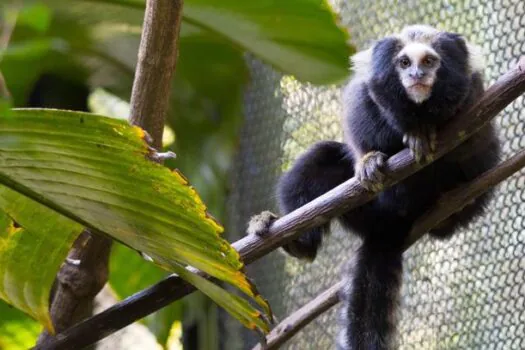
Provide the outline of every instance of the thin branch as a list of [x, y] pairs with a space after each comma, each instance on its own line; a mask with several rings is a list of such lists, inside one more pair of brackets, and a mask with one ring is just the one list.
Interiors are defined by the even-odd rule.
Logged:
[[[366, 191], [352, 178], [302, 207], [280, 218], [273, 223], [264, 239], [256, 236], [247, 236], [234, 243], [233, 247], [239, 252], [244, 262], [248, 264], [258, 259], [298, 236], [304, 231], [318, 226], [337, 216], [374, 198], [378, 194]], [[57, 348], [64, 349], [79, 342], [88, 345], [109, 335], [110, 331], [118, 330], [192, 292], [196, 289], [173, 275], [157, 284], [134, 295], [93, 317], [69, 329], [58, 336], [59, 340], [54, 344]], [[479, 102], [469, 111], [458, 117], [458, 121], [448, 126], [439, 137], [436, 159], [460, 144], [489, 122], [502, 110], [525, 91], [525, 56], [515, 68], [509, 71], [487, 90]], [[406, 149], [388, 159], [386, 169], [387, 181], [384, 187], [388, 187], [414, 173], [425, 165], [419, 165], [414, 162], [409, 150]], [[172, 294], [166, 294], [168, 289]]]
[[[1, 23], [0, 42], [0, 62], [4, 52], [7, 48], [11, 39], [13, 31], [15, 29], [18, 16], [19, 8], [19, 4], [15, 4], [14, 6], [10, 6], [10, 11], [12, 9], [11, 18], [4, 18]], [[4, 13], [8, 13], [6, 9]]]
[[[521, 169], [525, 167], [525, 150], [523, 150], [511, 158], [486, 172], [479, 177], [468, 184], [449, 193], [431, 210], [425, 215], [418, 219], [411, 231], [405, 247], [405, 251], [432, 228], [448, 217], [464, 205], [506, 179]], [[338, 282], [322, 293], [314, 299], [293, 313], [280, 323], [271, 331], [267, 337], [267, 346], [262, 348], [260, 344], [254, 347], [253, 350], [259, 350], [263, 349], [267, 350], [276, 349], [317, 317], [328, 310], [339, 302], [338, 292], [343, 286], [343, 282]]]
[[493, 168], [489, 170], [466, 186], [457, 189], [449, 192], [438, 202], [432, 210], [418, 219], [412, 227], [407, 243], [407, 248], [413, 244], [432, 228], [451, 215], [459, 208], [465, 204], [470, 202], [491, 188], [495, 186], [521, 169], [525, 166], [525, 150], [522, 150], [512, 157]]
[[0, 100], [5, 100], [9, 101], [11, 99], [11, 95], [9, 90], [5, 81], [5, 79], [1, 71], [0, 72]]
[[[0, 62], [2, 61], [3, 55], [8, 46], [12, 36], [12, 34], [16, 25], [18, 14], [18, 8], [12, 5], [13, 11], [12, 18], [3, 18], [1, 22], [0, 43]], [[11, 96], [3, 75], [0, 70], [0, 99], [10, 100]], [[8, 11], [5, 9], [4, 13]]]
[[153, 139], [153, 147], [160, 151], [162, 145], [162, 137], [165, 121], [165, 117], [168, 110], [172, 76], [175, 70], [177, 59], [177, 48], [181, 21], [183, 0], [147, 0], [143, 30], [138, 56], [138, 62], [130, 104], [131, 108], [130, 117], [130, 122], [145, 129]]
[[[131, 101], [130, 123], [141, 127], [149, 133], [153, 147], [160, 150], [162, 143], [162, 136], [165, 118], [169, 103], [172, 75], [175, 69], [177, 58], [177, 47], [183, 0], [147, 0], [145, 16]], [[93, 299], [107, 281], [109, 256], [112, 244], [112, 240], [100, 234], [93, 234], [86, 229], [75, 243], [66, 262], [58, 273], [56, 287], [51, 308], [51, 315], [56, 331], [62, 332], [72, 326], [80, 318], [85, 318], [91, 314]], [[55, 337], [44, 331], [38, 339], [37, 349], [55, 349]], [[81, 342], [77, 341], [74, 345], [68, 345], [68, 348], [77, 348]], [[106, 329], [106, 336], [112, 332]]]
[[[50, 308], [50, 313], [55, 332], [61, 332], [78, 322], [90, 316], [94, 298], [102, 288], [107, 280], [109, 255], [112, 241], [104, 236], [93, 234], [86, 228], [75, 242], [65, 262], [60, 269], [57, 275]], [[46, 349], [48, 344], [54, 340], [54, 335], [45, 329], [38, 337], [36, 349]]]
[[328, 310], [339, 302], [338, 292], [342, 286], [342, 282], [339, 282], [328, 289], [297, 311], [287, 317], [276, 326], [272, 330], [266, 337], [267, 346], [256, 345], [252, 350], [263, 350], [278, 349], [284, 342], [292, 337], [300, 330], [316, 318]]

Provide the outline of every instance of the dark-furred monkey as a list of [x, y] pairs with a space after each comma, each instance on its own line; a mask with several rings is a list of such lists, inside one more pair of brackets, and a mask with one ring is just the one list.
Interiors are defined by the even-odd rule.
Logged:
[[[458, 34], [442, 31], [423, 25], [405, 27], [400, 33], [375, 42], [372, 47], [353, 56], [353, 77], [343, 91], [343, 98], [345, 142], [325, 141], [317, 143], [303, 154], [280, 180], [277, 191], [281, 214], [289, 213], [347, 180], [355, 176], [366, 189], [379, 190], [383, 179], [382, 167], [387, 158], [408, 147], [417, 161], [432, 155], [435, 147], [436, 133], [462, 112], [470, 108], [483, 94], [482, 63], [479, 51]], [[382, 192], [372, 201], [337, 218], [344, 228], [360, 237], [362, 242], [347, 269], [342, 294], [342, 328], [337, 338], [337, 349], [367, 350], [396, 349], [396, 313], [402, 276], [402, 254], [405, 241], [414, 222], [435, 204], [443, 194], [472, 180], [496, 164], [499, 156], [499, 143], [492, 125], [488, 125], [454, 150], [408, 178]], [[428, 233], [434, 237], [446, 238], [481, 214], [491, 195], [489, 191], [453, 215]], [[299, 238], [283, 247], [289, 254], [299, 258], [314, 259], [322, 241], [322, 235], [329, 227], [325, 226], [302, 233]], [[272, 217], [266, 214], [252, 219], [251, 231], [261, 234]]]

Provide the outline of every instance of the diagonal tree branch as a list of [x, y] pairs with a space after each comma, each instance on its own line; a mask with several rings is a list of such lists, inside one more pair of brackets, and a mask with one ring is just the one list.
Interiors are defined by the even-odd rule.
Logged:
[[[448, 217], [464, 205], [506, 179], [521, 169], [525, 167], [525, 149], [516, 154], [516, 155], [483, 174], [479, 177], [468, 184], [450, 192], [438, 202], [436, 206], [415, 223], [409, 235], [408, 241], [405, 246], [405, 251], [432, 228]], [[259, 344], [251, 350], [259, 350], [263, 349], [267, 350], [276, 349], [280, 346], [317, 317], [328, 310], [339, 302], [338, 292], [343, 286], [343, 282], [338, 282], [311, 301], [290, 315], [275, 327], [267, 337], [267, 344], [264, 348]]]
[[339, 299], [338, 293], [342, 286], [342, 282], [338, 282], [323, 292], [298, 310], [287, 317], [274, 327], [270, 333], [266, 337], [266, 346], [262, 346], [261, 344], [256, 345], [252, 350], [263, 350], [277, 349], [298, 332], [312, 321], [338, 303]]
[[[138, 62], [132, 91], [130, 123], [139, 126], [148, 132], [153, 147], [160, 150], [162, 143], [162, 136], [166, 113], [168, 109], [171, 83], [177, 60], [177, 48], [183, 0], [147, 0], [143, 29], [138, 56]], [[77, 240], [69, 254], [66, 262], [58, 273], [56, 287], [51, 307], [51, 316], [57, 332], [62, 332], [80, 319], [87, 317], [91, 314], [93, 299], [107, 282], [109, 257], [111, 249], [112, 240], [100, 234], [93, 233], [86, 229]], [[37, 343], [37, 349], [54, 349], [55, 337], [47, 332], [43, 332]], [[69, 347], [77, 348], [76, 344]]]
[[[256, 236], [247, 236], [232, 244], [247, 265], [298, 236], [302, 232], [320, 225], [341, 214], [374, 198], [377, 194], [366, 191], [352, 178], [302, 207], [276, 220], [270, 228], [268, 234], [264, 239]], [[134, 295], [93, 317], [59, 334], [58, 339], [53, 345], [55, 349], [65, 349], [73, 345], [79, 347], [91, 344], [147, 315], [194, 291], [193, 287], [173, 275], [157, 284]], [[505, 74], [487, 90], [481, 99], [473, 108], [457, 118], [456, 122], [450, 124], [439, 137], [435, 160], [447, 153], [489, 122], [502, 110], [525, 91], [525, 57], [519, 61], [517, 66]], [[388, 159], [385, 173], [387, 177], [385, 187], [395, 184], [430, 163], [416, 164], [408, 149], [406, 149]]]

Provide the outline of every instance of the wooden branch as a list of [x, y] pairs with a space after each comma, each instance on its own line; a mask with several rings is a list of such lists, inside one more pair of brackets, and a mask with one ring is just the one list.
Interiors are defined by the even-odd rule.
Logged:
[[523, 150], [494, 168], [489, 170], [466, 186], [457, 189], [446, 194], [436, 205], [432, 210], [418, 219], [413, 226], [409, 235], [407, 242], [407, 248], [413, 244], [432, 228], [436, 226], [442, 221], [447, 218], [463, 205], [473, 200], [491, 188], [495, 186], [521, 169], [525, 166], [525, 150]]
[[8, 7], [13, 11], [12, 18], [3, 18], [0, 22], [1, 27], [0, 30], [0, 62], [4, 52], [7, 48], [11, 39], [14, 30], [16, 26], [17, 19], [18, 17], [20, 4], [15, 4]]
[[[56, 332], [62, 332], [81, 320], [90, 317], [94, 298], [102, 288], [107, 281], [109, 256], [111, 247], [111, 240], [101, 235], [92, 234], [90, 230], [85, 229], [75, 241], [66, 261], [59, 270], [55, 282], [55, 288], [52, 294], [50, 313], [54, 328]], [[48, 344], [54, 341], [54, 335], [45, 330], [38, 337], [36, 349], [46, 349]]]
[[[274, 222], [264, 239], [254, 236], [247, 236], [232, 245], [238, 250], [246, 263], [250, 263], [256, 260], [295, 238], [302, 232], [320, 225], [341, 214], [374, 198], [378, 194], [365, 191], [354, 177], [319, 197]], [[515, 68], [506, 73], [491, 86], [476, 105], [453, 122], [438, 136], [436, 153], [433, 162], [456, 147], [487, 124], [502, 110], [525, 91], [525, 57], [523, 57]], [[385, 187], [389, 187], [409, 176], [430, 163], [429, 162], [419, 165], [415, 162], [408, 149], [404, 149], [388, 159], [385, 171], [386, 178]]]
[[[304, 231], [318, 226], [337, 216], [374, 198], [377, 194], [366, 191], [352, 178], [302, 207], [276, 220], [270, 228], [267, 237], [247, 236], [232, 244], [247, 265], [300, 235]], [[88, 345], [109, 335], [109, 330], [114, 331], [122, 328], [145, 316], [194, 291], [194, 287], [173, 276], [171, 276], [157, 284], [136, 294], [62, 333], [54, 344], [54, 348], [63, 349], [79, 342]], [[458, 117], [456, 122], [448, 126], [438, 139], [436, 159], [457, 146], [489, 122], [504, 108], [525, 91], [525, 56], [515, 68], [509, 71], [487, 90], [479, 102], [469, 111]], [[415, 163], [407, 148], [388, 159], [385, 173], [387, 177], [385, 188], [400, 181], [430, 163], [419, 165]], [[168, 289], [172, 295], [165, 294]]]
[[[485, 173], [467, 185], [451, 192], [430, 211], [425, 215], [418, 219], [412, 229], [405, 247], [405, 251], [432, 228], [448, 217], [465, 204], [477, 197], [509, 177], [521, 169], [525, 167], [525, 150], [523, 150], [516, 155]], [[276, 349], [317, 317], [328, 310], [339, 302], [338, 292], [343, 286], [343, 282], [338, 282], [311, 301], [293, 313], [280, 323], [271, 331], [267, 337], [267, 346], [262, 348], [260, 344], [252, 348], [257, 350], [266, 349], [264, 350]]]
[[172, 77], [176, 66], [178, 41], [182, 14], [183, 0], [147, 0], [145, 16], [141, 41], [138, 56], [138, 62], [130, 104], [131, 108], [130, 117], [130, 122], [145, 129], [153, 139], [153, 147], [160, 151], [162, 144], [162, 137], [165, 121], [165, 117], [168, 110]]
[[[177, 58], [177, 47], [183, 0], [148, 0], [147, 2], [136, 71], [132, 92], [130, 118], [130, 123], [141, 127], [147, 131], [151, 138], [152, 146], [160, 151], [165, 117], [169, 104], [172, 75], [175, 69]], [[75, 324], [77, 320], [91, 316], [92, 301], [107, 281], [109, 257], [112, 243], [111, 239], [85, 230], [75, 243], [57, 277], [58, 281], [51, 308], [51, 316], [57, 332], [62, 332]], [[55, 337], [43, 331], [37, 343], [37, 349], [55, 349]], [[68, 347], [79, 347], [81, 342], [76, 342]], [[106, 335], [113, 331], [106, 329]]]
[[0, 72], [0, 100], [4, 99], [5, 100], [9, 100], [11, 99], [11, 95], [9, 90], [5, 81], [5, 79], [1, 71]]
[[[0, 63], [2, 60], [4, 52], [7, 48], [11, 39], [12, 34], [16, 25], [18, 14], [18, 9], [12, 6], [14, 11], [14, 18], [9, 19], [3, 18], [0, 22], [1, 29], [0, 34]], [[8, 88], [3, 75], [0, 70], [0, 99], [9, 100], [11, 99], [11, 95]]]
[[292, 337], [300, 330], [320, 315], [328, 310], [339, 302], [338, 293], [342, 286], [342, 282], [339, 282], [328, 289], [319, 295], [300, 309], [287, 317], [276, 326], [272, 330], [266, 338], [267, 346], [263, 346], [260, 344], [256, 345], [252, 350], [263, 350], [278, 349], [284, 342]]

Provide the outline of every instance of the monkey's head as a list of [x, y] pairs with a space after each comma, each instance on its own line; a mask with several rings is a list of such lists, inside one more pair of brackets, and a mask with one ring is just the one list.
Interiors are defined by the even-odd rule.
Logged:
[[413, 25], [404, 28], [399, 34], [387, 37], [378, 41], [368, 50], [358, 53], [352, 58], [355, 74], [362, 76], [369, 81], [375, 100], [391, 110], [390, 104], [420, 105], [430, 101], [455, 105], [462, 101], [468, 92], [472, 74], [480, 71], [483, 67], [478, 49], [468, 43], [458, 34], [441, 31], [425, 25]]
[[438, 69], [441, 63], [440, 55], [430, 46], [419, 42], [413, 42], [405, 45], [393, 59], [393, 64], [401, 83], [410, 99], [416, 103], [421, 103], [429, 98], [436, 78]]

